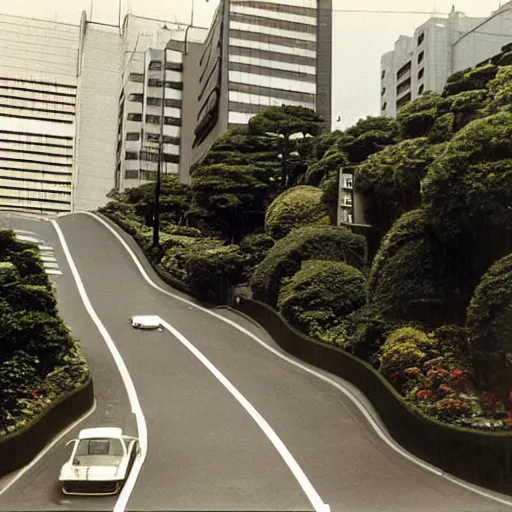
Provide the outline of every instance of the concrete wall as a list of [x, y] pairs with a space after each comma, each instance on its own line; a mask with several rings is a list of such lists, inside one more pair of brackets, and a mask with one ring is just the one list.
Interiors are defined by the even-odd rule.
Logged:
[[502, 47], [512, 41], [512, 4], [510, 2], [487, 20], [480, 24], [456, 41], [453, 47], [453, 73], [475, 65], [499, 53]]
[[118, 28], [89, 23], [86, 28], [84, 38], [81, 42], [83, 46], [83, 60], [78, 83], [79, 111], [79, 120], [77, 136], [78, 144], [76, 156], [76, 175], [74, 191], [74, 207], [76, 211], [95, 209], [109, 202], [106, 195], [114, 186], [116, 159], [118, 100], [121, 88], [122, 42]]

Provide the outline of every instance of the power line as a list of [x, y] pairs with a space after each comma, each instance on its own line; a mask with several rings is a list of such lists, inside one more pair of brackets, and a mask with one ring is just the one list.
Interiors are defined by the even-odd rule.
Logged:
[[440, 15], [444, 15], [448, 16], [449, 13], [445, 13], [428, 11], [399, 11], [377, 10], [370, 10], [372, 9], [364, 10], [342, 9], [337, 9], [333, 8], [332, 10], [333, 12], [356, 13], [384, 14], [397, 14], [420, 15], [431, 15], [435, 16]]

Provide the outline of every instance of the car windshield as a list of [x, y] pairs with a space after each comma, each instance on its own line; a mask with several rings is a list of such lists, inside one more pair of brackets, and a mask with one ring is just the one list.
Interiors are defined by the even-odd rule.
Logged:
[[75, 455], [73, 462], [74, 465], [89, 465], [116, 466], [120, 461], [124, 453], [121, 441], [118, 439], [95, 438], [93, 439], [86, 439], [80, 440]]

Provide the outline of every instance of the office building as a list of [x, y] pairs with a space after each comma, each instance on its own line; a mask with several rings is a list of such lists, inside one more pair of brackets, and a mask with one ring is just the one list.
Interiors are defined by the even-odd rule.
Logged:
[[2, 49], [0, 53], [0, 209], [18, 211], [43, 215], [69, 212], [72, 208], [72, 190], [74, 167], [77, 91], [77, 54], [79, 46], [79, 26], [0, 15], [0, 42]]
[[187, 113], [182, 119], [182, 133], [180, 179], [189, 182], [189, 167], [206, 152], [217, 137], [236, 126], [245, 126], [252, 116], [270, 106], [299, 105], [314, 109], [323, 116], [328, 127], [331, 119], [332, 0], [221, 0], [211, 27], [203, 44], [187, 43], [184, 58], [184, 76], [183, 111]]
[[395, 44], [394, 50], [383, 55], [381, 59], [381, 89], [380, 93], [381, 109], [381, 114], [390, 117], [396, 117], [397, 110], [403, 105], [427, 92], [442, 92], [447, 79], [455, 70], [453, 59], [453, 50], [454, 46], [461, 35], [476, 27], [483, 22], [486, 18], [470, 18], [459, 12], [454, 11], [447, 17], [433, 17], [416, 29], [412, 37], [401, 35]]

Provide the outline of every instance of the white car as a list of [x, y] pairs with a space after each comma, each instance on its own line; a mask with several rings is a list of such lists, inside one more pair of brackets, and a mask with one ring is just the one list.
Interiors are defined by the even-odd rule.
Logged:
[[129, 318], [132, 327], [139, 329], [157, 329], [161, 332], [163, 330], [162, 321], [160, 317], [155, 315], [137, 315]]
[[124, 435], [121, 428], [92, 428], [80, 430], [78, 439], [71, 440], [67, 444], [73, 443], [73, 449], [69, 460], [62, 467], [59, 478], [62, 486], [62, 492], [67, 495], [83, 495], [92, 496], [115, 495], [120, 491], [130, 471], [135, 459], [140, 452], [140, 446], [137, 438]]

